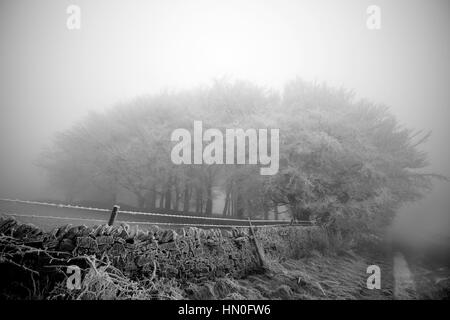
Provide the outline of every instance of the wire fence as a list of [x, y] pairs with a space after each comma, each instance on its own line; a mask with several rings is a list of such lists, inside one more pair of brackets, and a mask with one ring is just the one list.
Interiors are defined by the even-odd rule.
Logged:
[[[88, 207], [73, 205], [23, 200], [0, 198], [0, 213], [3, 215], [29, 219], [33, 219], [51, 221], [69, 221], [87, 223], [107, 223], [111, 210], [100, 208]], [[153, 225], [171, 227], [189, 227], [212, 228], [249, 228], [249, 220], [233, 218], [183, 215], [178, 214], [132, 211], [119, 209], [117, 213], [123, 218], [116, 223], [124, 223], [136, 225], [147, 226]], [[267, 219], [263, 220], [257, 219], [250, 222], [256, 227], [283, 227], [295, 225], [306, 226], [314, 225], [314, 222], [308, 221], [295, 221], [295, 223], [288, 220], [271, 220]], [[34, 211], [41, 212], [46, 208], [51, 210], [53, 214], [38, 214]], [[77, 211], [75, 214], [70, 210]]]
[[[141, 225], [158, 225], [180, 227], [178, 226], [195, 227], [199, 227], [222, 228], [247, 228], [250, 226], [236, 225], [228, 225], [206, 224], [197, 224], [181, 223], [159, 222], [132, 221], [122, 221], [118, 220], [117, 223], [121, 223]], [[33, 215], [29, 215], [10, 213], [1, 212], [2, 215], [17, 217], [33, 218], [42, 219], [66, 220], [71, 221], [79, 221], [94, 222], [105, 223], [106, 220], [97, 219], [75, 218], [65, 217], [47, 216]], [[266, 224], [262, 225], [257, 225], [258, 228], [265, 227], [277, 227], [290, 226], [293, 224], [287, 223], [283, 224], [274, 224], [270, 225]]]

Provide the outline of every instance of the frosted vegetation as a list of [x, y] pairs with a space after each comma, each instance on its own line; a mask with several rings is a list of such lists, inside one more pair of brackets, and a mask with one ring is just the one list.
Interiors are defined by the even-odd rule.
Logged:
[[[102, 113], [91, 113], [71, 128], [55, 137], [54, 143], [45, 150], [38, 162], [47, 170], [50, 183], [66, 194], [66, 201], [82, 201], [87, 189], [105, 195], [111, 204], [124, 192], [133, 194], [138, 208], [142, 210], [179, 211], [209, 215], [213, 214], [213, 205], [219, 189], [225, 199], [221, 212], [214, 212], [225, 216], [274, 218], [280, 208], [286, 208], [293, 218], [304, 220], [314, 219], [322, 223], [334, 226], [346, 232], [376, 230], [390, 223], [396, 211], [404, 202], [417, 200], [429, 188], [435, 175], [426, 173], [427, 159], [419, 147], [430, 134], [402, 127], [386, 107], [356, 99], [351, 91], [306, 82], [297, 79], [287, 84], [281, 93], [265, 89], [248, 82], [217, 81], [208, 86], [177, 92], [168, 92], [142, 97], [115, 106]], [[191, 128], [194, 120], [202, 120], [204, 128], [243, 128], [280, 128], [280, 160], [278, 174], [271, 176], [259, 175], [259, 165], [175, 165], [170, 160], [170, 153], [174, 143], [170, 141], [171, 132], [178, 128]]]

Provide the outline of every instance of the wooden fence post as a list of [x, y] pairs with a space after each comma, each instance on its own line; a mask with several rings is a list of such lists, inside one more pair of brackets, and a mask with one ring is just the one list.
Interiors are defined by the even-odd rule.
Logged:
[[111, 226], [114, 224], [115, 219], [117, 215], [118, 210], [120, 207], [116, 205], [115, 204], [112, 210], [111, 215], [109, 220], [108, 225]]
[[251, 236], [252, 237], [250, 237], [256, 248], [256, 250], [260, 263], [261, 267], [266, 268], [267, 265], [266, 262], [264, 250], [260, 245], [258, 241], [257, 240], [256, 235], [252, 226], [250, 217], [248, 218], [249, 224], [249, 229]]

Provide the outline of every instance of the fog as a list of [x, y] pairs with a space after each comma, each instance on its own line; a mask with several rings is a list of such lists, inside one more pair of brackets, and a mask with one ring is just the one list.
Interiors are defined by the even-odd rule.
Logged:
[[[54, 133], [67, 128], [90, 110], [102, 110], [115, 104], [143, 94], [187, 88], [208, 83], [215, 78], [245, 79], [280, 91], [285, 82], [298, 76], [306, 80], [322, 82], [355, 90], [357, 96], [388, 106], [405, 126], [434, 132], [424, 148], [429, 154], [430, 164], [428, 171], [450, 176], [449, 127], [447, 123], [450, 115], [450, 36], [450, 3], [445, 0], [419, 1], [415, 0], [379, 1], [346, 0], [294, 1], [139, 1], [83, 0], [61, 1], [1, 0], [0, 8], [0, 197], [30, 199], [55, 197], [55, 191], [48, 187], [44, 173], [35, 165], [36, 158], [43, 147], [50, 144]], [[404, 208], [398, 215], [398, 228], [407, 234], [426, 238], [438, 233], [446, 236], [450, 230], [450, 187], [448, 183], [437, 183], [432, 193], [419, 203]], [[71, 3], [81, 7], [81, 30], [69, 30], [66, 26], [67, 8]], [[373, 4], [381, 7], [381, 30], [369, 30], [366, 25], [368, 6]]]

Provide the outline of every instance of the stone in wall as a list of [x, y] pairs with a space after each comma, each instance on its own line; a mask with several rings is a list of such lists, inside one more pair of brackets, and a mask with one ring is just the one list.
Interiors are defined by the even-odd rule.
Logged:
[[48, 250], [64, 252], [69, 257], [75, 257], [83, 255], [94, 255], [100, 259], [108, 259], [112, 264], [126, 275], [132, 278], [150, 277], [155, 271], [156, 277], [174, 278], [191, 282], [200, 282], [218, 277], [229, 276], [238, 278], [259, 270], [258, 260], [255, 249], [249, 238], [248, 233], [241, 229], [233, 229], [229, 231], [214, 229], [207, 230], [196, 228], [189, 228], [176, 231], [154, 227], [147, 231], [138, 230], [125, 224], [113, 226], [99, 225], [91, 227], [66, 225], [56, 228], [50, 232], [46, 233], [32, 225], [19, 223], [13, 219], [0, 219], [0, 234], [10, 235], [24, 243], [32, 243], [39, 248]]

